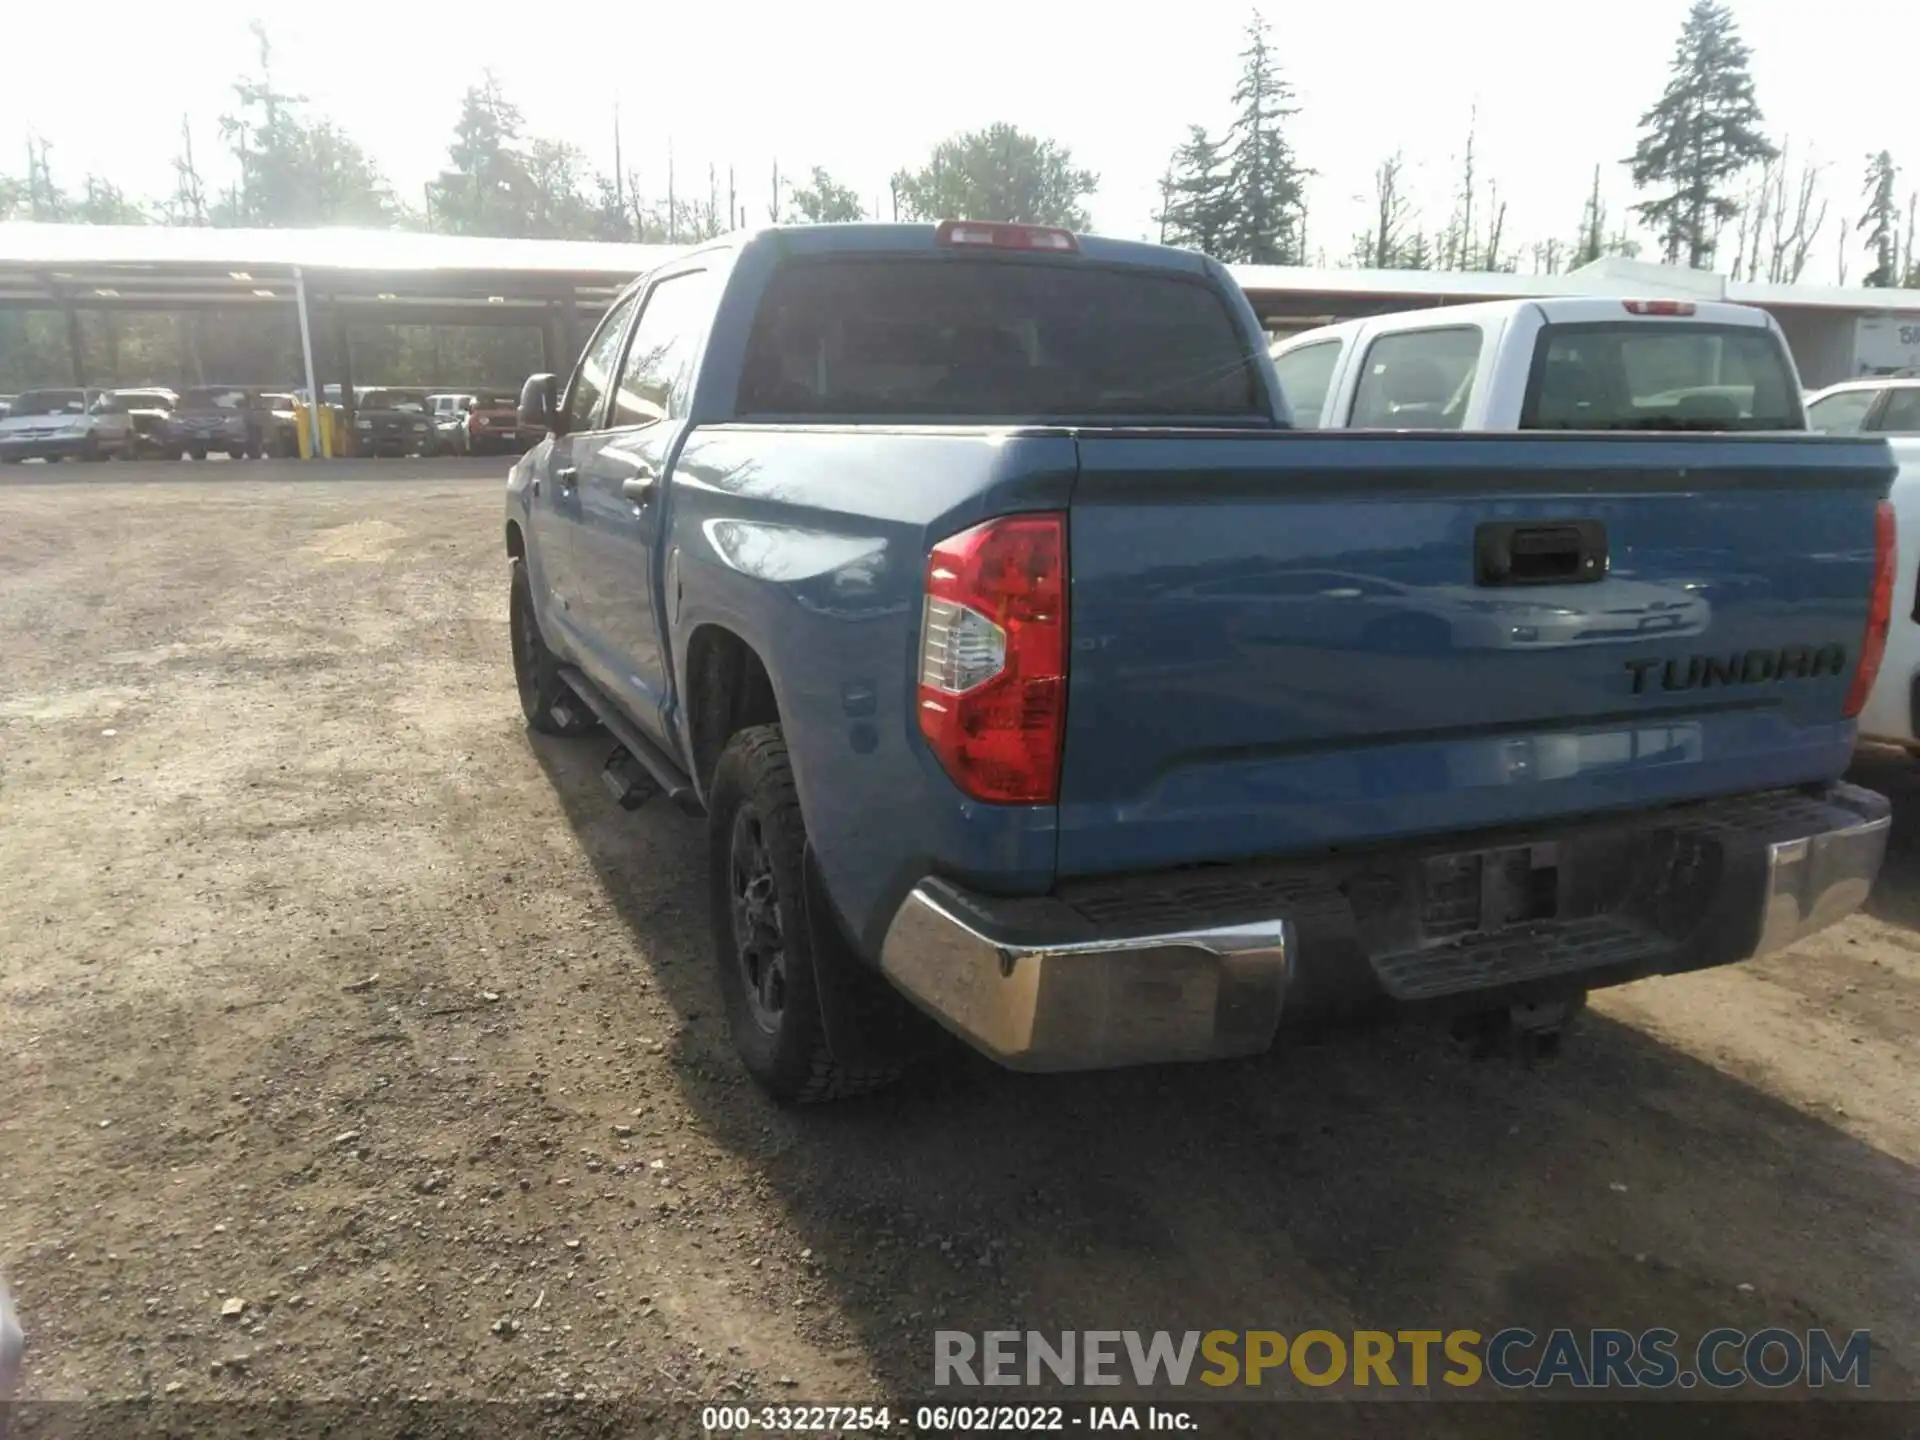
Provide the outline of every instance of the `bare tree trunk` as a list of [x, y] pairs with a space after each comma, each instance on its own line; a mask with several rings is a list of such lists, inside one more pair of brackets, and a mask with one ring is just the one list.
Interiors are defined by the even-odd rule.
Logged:
[[1920, 285], [1920, 275], [1916, 275], [1915, 262], [1916, 218], [1920, 213], [1920, 192], [1915, 192], [1909, 203], [1900, 271], [1899, 284], [1909, 287]]
[[1497, 182], [1490, 187], [1489, 207], [1492, 215], [1488, 239], [1482, 257], [1481, 269], [1491, 272], [1500, 270], [1500, 248], [1506, 210], [1506, 204], [1498, 199]]

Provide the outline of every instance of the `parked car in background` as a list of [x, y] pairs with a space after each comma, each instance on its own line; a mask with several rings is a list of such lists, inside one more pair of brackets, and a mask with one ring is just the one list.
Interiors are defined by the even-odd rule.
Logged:
[[518, 394], [502, 390], [484, 390], [471, 397], [467, 426], [467, 450], [474, 454], [520, 454], [542, 439], [542, 432], [523, 426], [518, 417]]
[[468, 415], [475, 398], [472, 393], [436, 393], [429, 396], [429, 407], [435, 429], [437, 449], [443, 454], [461, 455], [469, 453], [468, 438]]
[[1806, 429], [1798, 372], [1776, 321], [1757, 308], [1719, 302], [1581, 297], [1450, 306], [1377, 316], [1304, 332], [1270, 347], [1295, 427], [1322, 429], [1789, 431]]
[[431, 392], [423, 388], [371, 387], [356, 391], [353, 442], [354, 454], [381, 457], [430, 456], [438, 453], [438, 443], [430, 405]]
[[233, 459], [262, 457], [275, 427], [274, 413], [259, 390], [245, 385], [213, 385], [190, 388], [182, 396], [166, 430], [168, 453], [175, 458], [205, 460], [210, 453], [221, 452]]
[[299, 452], [298, 421], [295, 396], [288, 392], [262, 392], [260, 397], [263, 408], [271, 415], [271, 425], [267, 433], [266, 451], [268, 455], [283, 458], [296, 458]]
[[114, 398], [124, 406], [133, 424], [136, 436], [136, 447], [142, 456], [157, 456], [167, 453], [167, 426], [180, 398], [174, 390], [160, 387], [135, 388], [113, 391]]
[[66, 458], [96, 460], [137, 458], [137, 435], [126, 407], [104, 390], [89, 387], [27, 391], [16, 398], [6, 418], [0, 421], [0, 461], [12, 463], [28, 459], [56, 461]]
[[1870, 378], [1839, 383], [1814, 393], [1806, 402], [1809, 427], [1830, 434], [1920, 435], [1920, 377], [1902, 378]]

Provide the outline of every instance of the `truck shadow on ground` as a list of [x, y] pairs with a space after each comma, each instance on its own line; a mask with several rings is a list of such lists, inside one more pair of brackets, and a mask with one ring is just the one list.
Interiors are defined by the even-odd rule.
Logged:
[[1847, 779], [1887, 796], [1893, 803], [1892, 829], [1884, 870], [1867, 906], [1868, 912], [1885, 922], [1920, 931], [1920, 760], [1894, 747], [1862, 746]]
[[[1920, 1280], [1920, 1175], [1896, 1159], [1628, 1026], [1589, 1014], [1559, 1061], [1536, 1068], [1465, 1058], [1436, 1030], [1404, 1025], [1339, 1036], [1250, 1061], [1069, 1076], [1013, 1076], [967, 1054], [924, 1068], [880, 1097], [788, 1112], [724, 1077], [732, 1067], [706, 930], [702, 824], [657, 803], [632, 816], [613, 808], [596, 778], [606, 742], [539, 742], [535, 749], [607, 894], [652, 958], [656, 987], [683, 1019], [677, 1060], [683, 1095], [715, 1140], [750, 1161], [782, 1201], [875, 1373], [907, 1397], [931, 1393], [934, 1330], [1039, 1329], [1496, 1330], [1508, 1325], [1672, 1327], [1689, 1343], [1716, 1326], [1912, 1335]], [[1909, 1406], [1826, 1409], [1689, 1405], [1635, 1413], [1635, 1434], [1906, 1434]], [[1528, 1406], [1422, 1406], [1418, 1434], [1619, 1434], [1620, 1414], [1555, 1404], [1550, 1424]], [[1323, 1406], [1233, 1407], [1214, 1433], [1307, 1433]], [[1875, 1347], [1873, 1393], [1916, 1393], [1900, 1357]]]

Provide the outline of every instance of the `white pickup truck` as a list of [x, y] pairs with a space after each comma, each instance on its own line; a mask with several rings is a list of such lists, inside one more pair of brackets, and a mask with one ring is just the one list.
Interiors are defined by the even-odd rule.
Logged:
[[1807, 429], [1799, 378], [1783, 336], [1771, 316], [1755, 308], [1722, 302], [1579, 297], [1472, 304], [1394, 313], [1310, 330], [1278, 342], [1270, 349], [1296, 428], [1502, 431], [1575, 430], [1781, 431]]
[[1920, 754], [1920, 592], [1920, 491], [1920, 436], [1889, 435], [1888, 444], [1899, 467], [1889, 495], [1895, 514], [1895, 566], [1883, 665], [1859, 717], [1859, 733], [1862, 739], [1898, 745]]

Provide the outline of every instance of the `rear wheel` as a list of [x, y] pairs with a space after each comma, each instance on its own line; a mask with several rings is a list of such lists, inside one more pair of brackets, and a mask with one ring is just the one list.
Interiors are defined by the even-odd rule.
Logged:
[[[525, 560], [516, 558], [511, 563], [510, 634], [515, 681], [526, 724], [536, 732], [565, 736], [587, 735], [602, 728], [590, 709], [576, 697], [559, 674], [559, 662], [545, 642], [533, 602], [529, 575]], [[556, 706], [565, 714], [565, 720], [555, 714]]]
[[805, 828], [782, 731], [778, 725], [752, 727], [735, 733], [716, 764], [709, 807], [710, 914], [721, 988], [736, 1049], [752, 1080], [780, 1103], [808, 1103], [848, 1097], [882, 1088], [899, 1076], [894, 1068], [852, 1068], [837, 1062], [827, 1042], [804, 889]]

